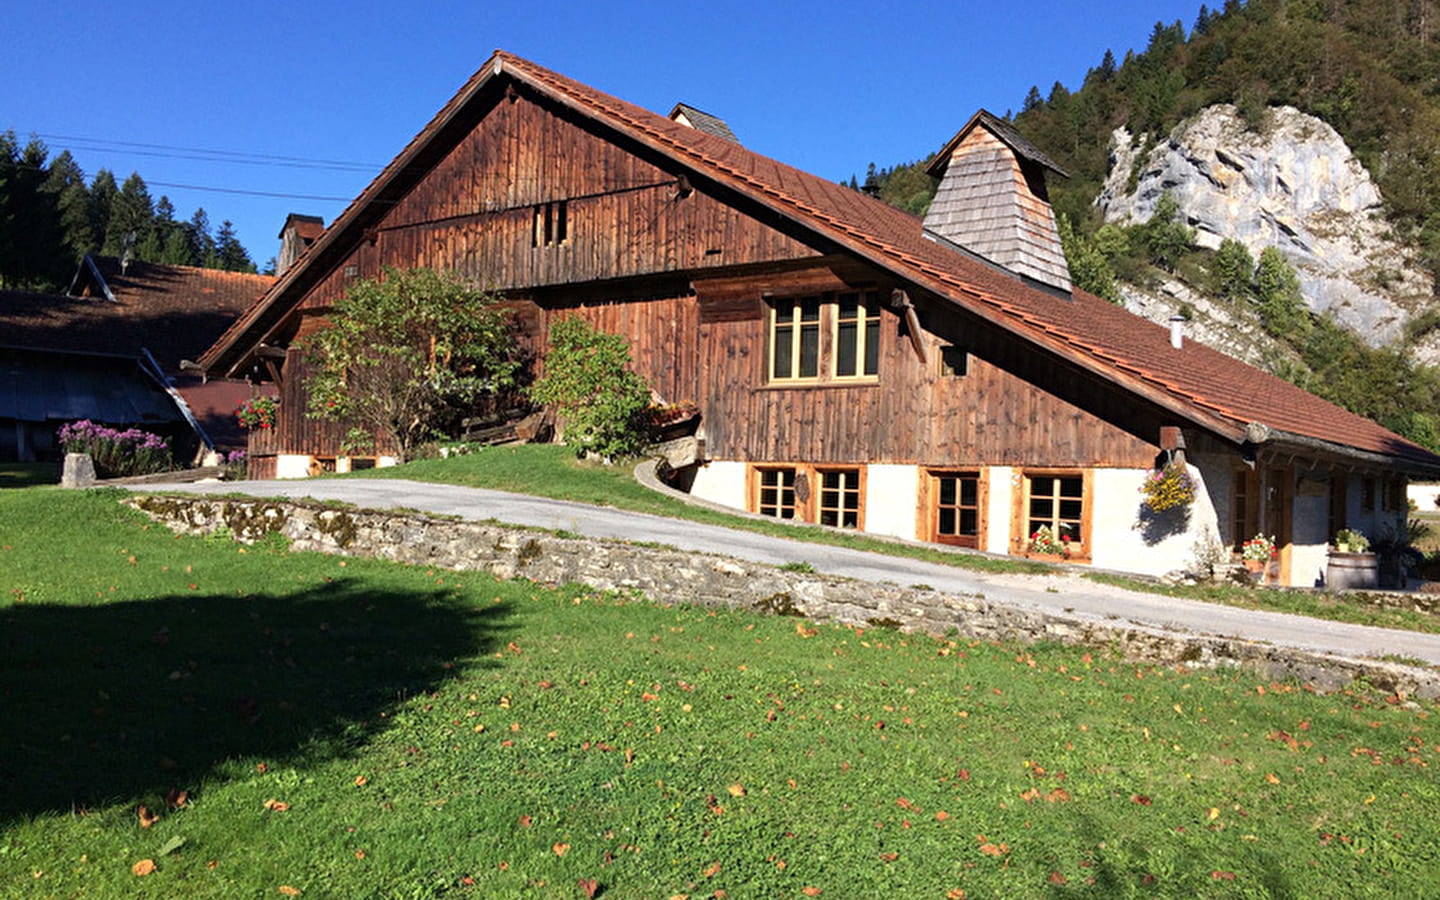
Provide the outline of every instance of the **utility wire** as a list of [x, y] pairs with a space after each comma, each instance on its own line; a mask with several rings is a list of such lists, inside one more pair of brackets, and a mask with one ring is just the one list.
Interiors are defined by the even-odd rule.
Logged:
[[88, 150], [121, 150], [138, 155], [230, 162], [258, 165], [271, 165], [304, 168], [325, 168], [348, 171], [378, 172], [384, 165], [369, 163], [212, 149], [52, 134], [36, 133], [35, 136], [50, 141], [79, 143], [87, 145], [77, 148]]
[[274, 198], [327, 201], [349, 202], [355, 198], [346, 196], [329, 196], [298, 194], [203, 186], [157, 181], [147, 181], [145, 185], [191, 190]]

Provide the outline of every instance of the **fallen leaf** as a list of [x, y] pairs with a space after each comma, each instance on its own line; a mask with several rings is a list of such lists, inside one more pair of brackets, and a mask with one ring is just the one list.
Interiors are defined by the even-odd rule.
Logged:
[[1213, 880], [1235, 881], [1236, 877], [1235, 873], [1232, 872], [1216, 870], [1211, 872], [1211, 876]]
[[1132, 794], [1130, 798], [1131, 802], [1144, 806], [1150, 806], [1152, 802], [1151, 798], [1144, 795]]
[[568, 852], [571, 847], [569, 843], [557, 842], [552, 846], [552, 850], [558, 857], [562, 857]]
[[801, 889], [801, 893], [807, 896], [812, 897], [818, 896], [823, 893], [822, 889], [812, 886], [806, 886]]
[[1218, 818], [1220, 814], [1220, 809], [1213, 807], [1207, 811], [1207, 819], [1212, 821]]
[[720, 862], [716, 861], [706, 868], [702, 873], [703, 877], [708, 879], [719, 873], [721, 870], [722, 866]]
[[150, 874], [158, 869], [154, 861], [150, 859], [144, 859], [139, 861], [132, 866], [132, 873], [136, 876], [145, 876]]
[[368, 777], [361, 775], [354, 778], [354, 783], [357, 787], [366, 785], [368, 782]]
[[935, 819], [942, 822], [948, 820], [950, 816], [946, 811], [942, 810], [935, 813]]
[[184, 790], [179, 790], [172, 788], [167, 793], [165, 801], [168, 810], [172, 810], [184, 807], [188, 802], [188, 791]]
[[1057, 871], [1052, 871], [1048, 878], [1049, 883], [1059, 886], [1067, 884], [1068, 880], [1062, 874]]
[[524, 828], [530, 828], [533, 821], [531, 815], [526, 814], [519, 817], [518, 822], [519, 825]]
[[733, 783], [727, 787], [727, 791], [732, 797], [739, 798], [746, 795], [746, 789], [739, 783]]
[[954, 888], [946, 892], [946, 900], [965, 900], [966, 895], [964, 890], [960, 888]]
[[289, 804], [272, 798], [266, 800], [263, 805], [265, 809], [275, 812], [283, 812], [289, 809]]
[[1276, 785], [1280, 784], [1280, 780], [1278, 776], [1273, 773], [1267, 773], [1266, 780], [1269, 784]]
[[599, 882], [595, 879], [579, 878], [578, 885], [585, 897], [589, 900], [595, 897], [599, 887]]
[[147, 806], [141, 805], [137, 808], [136, 814], [141, 828], [149, 828], [159, 819], [159, 815], [150, 811]]
[[302, 892], [301, 890], [289, 885], [281, 885], [278, 889], [279, 893], [286, 896], [299, 896]]
[[358, 860], [362, 860], [366, 858], [366, 852], [362, 849], [357, 849], [354, 854], [355, 858]]

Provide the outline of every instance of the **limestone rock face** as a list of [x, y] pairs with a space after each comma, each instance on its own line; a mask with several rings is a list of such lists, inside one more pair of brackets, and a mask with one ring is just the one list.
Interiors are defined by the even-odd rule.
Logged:
[[[1313, 311], [1328, 312], [1376, 346], [1402, 338], [1405, 323], [1431, 300], [1432, 279], [1417, 266], [1412, 249], [1396, 238], [1381, 214], [1382, 197], [1367, 172], [1332, 127], [1291, 107], [1272, 108], [1260, 133], [1249, 130], [1232, 105], [1208, 107], [1150, 147], [1123, 128], [1113, 132], [1109, 175], [1097, 202], [1109, 223], [1132, 224], [1148, 221], [1160, 197], [1167, 192], [1177, 201], [1180, 213], [1197, 232], [1197, 244], [1214, 249], [1229, 237], [1244, 243], [1256, 258], [1266, 246], [1276, 246], [1298, 270], [1306, 302]], [[1139, 176], [1130, 190], [1132, 172]]]

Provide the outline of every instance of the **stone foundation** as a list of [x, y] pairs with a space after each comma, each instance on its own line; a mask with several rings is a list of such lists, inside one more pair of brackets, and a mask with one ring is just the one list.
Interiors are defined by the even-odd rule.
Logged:
[[1114, 649], [1129, 660], [1198, 666], [1244, 665], [1268, 679], [1294, 678], [1322, 690], [1335, 690], [1361, 678], [1385, 692], [1431, 699], [1440, 697], [1440, 671], [1371, 660], [1349, 659], [1233, 639], [1191, 635], [1129, 624], [1113, 624], [1010, 608], [979, 597], [884, 585], [790, 570], [718, 556], [584, 538], [562, 537], [546, 532], [411, 514], [355, 510], [292, 502], [136, 495], [125, 501], [179, 532], [202, 535], [225, 529], [247, 544], [275, 531], [289, 539], [294, 550], [375, 557], [422, 566], [485, 571], [503, 579], [524, 578], [544, 584], [580, 583], [599, 590], [635, 591], [657, 600], [746, 609], [870, 627], [891, 627], [991, 641], [1048, 641]]

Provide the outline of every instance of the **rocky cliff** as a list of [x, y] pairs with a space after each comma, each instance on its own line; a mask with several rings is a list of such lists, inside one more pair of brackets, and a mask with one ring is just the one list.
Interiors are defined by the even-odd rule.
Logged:
[[[1381, 195], [1369, 174], [1330, 125], [1289, 107], [1272, 108], [1261, 130], [1250, 130], [1232, 105], [1218, 105], [1207, 108], [1159, 140], [1117, 129], [1112, 136], [1109, 175], [1097, 201], [1107, 221], [1128, 224], [1147, 221], [1163, 193], [1173, 196], [1201, 246], [1216, 248], [1228, 237], [1240, 241], [1257, 257], [1266, 246], [1276, 246], [1298, 270], [1306, 303], [1316, 312], [1327, 312], [1376, 347], [1404, 337], [1404, 325], [1432, 300], [1433, 280], [1416, 263], [1412, 248], [1397, 238], [1383, 215]], [[1143, 306], [1156, 298], [1129, 297], [1132, 305]], [[1436, 358], [1434, 348], [1426, 348], [1422, 356]]]

